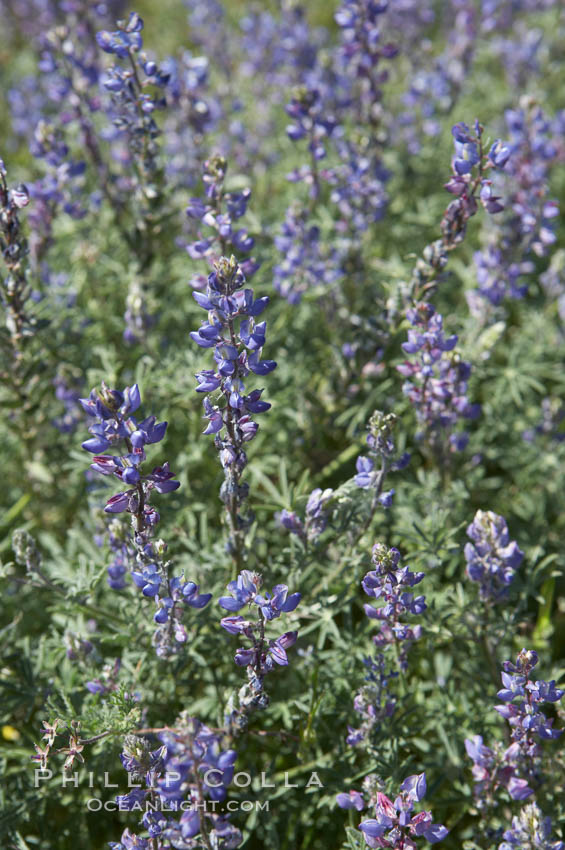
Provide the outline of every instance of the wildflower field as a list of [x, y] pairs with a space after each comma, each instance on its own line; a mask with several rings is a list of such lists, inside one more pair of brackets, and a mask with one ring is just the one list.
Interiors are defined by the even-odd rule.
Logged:
[[564, 591], [565, 473], [565, 4], [556, 0], [146, 0], [133, 8], [118, 0], [0, 0], [0, 612], [0, 850], [360, 850], [370, 848], [470, 850], [565, 849], [565, 604]]

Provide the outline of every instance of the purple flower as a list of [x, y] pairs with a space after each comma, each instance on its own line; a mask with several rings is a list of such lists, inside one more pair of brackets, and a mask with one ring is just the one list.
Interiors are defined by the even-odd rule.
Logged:
[[[457, 335], [445, 338], [443, 330], [443, 319], [429, 303], [421, 302], [407, 312], [407, 317], [414, 327], [408, 334], [408, 342], [402, 345], [405, 352], [419, 356], [397, 366], [397, 370], [407, 379], [403, 386], [403, 392], [415, 407], [417, 418], [423, 429], [423, 434], [434, 444], [442, 445], [442, 434], [454, 428], [461, 419], [473, 419], [478, 415], [480, 408], [470, 403], [466, 397], [468, 379], [471, 373], [471, 366], [456, 355], [449, 355], [457, 343]], [[448, 442], [452, 449], [457, 450], [466, 444], [464, 433], [458, 432]]]
[[499, 845], [498, 850], [518, 850], [522, 848], [533, 847], [545, 850], [564, 850], [565, 842], [552, 840], [552, 831], [551, 818], [543, 816], [536, 803], [530, 803], [521, 810], [518, 815], [513, 817], [511, 828], [505, 831], [503, 835], [504, 841]]
[[[219, 452], [225, 476], [220, 495], [226, 506], [230, 520], [230, 534], [229, 549], [238, 561], [244, 541], [244, 529], [248, 526], [242, 507], [247, 495], [248, 486], [239, 482], [248, 460], [243, 446], [255, 437], [259, 426], [252, 417], [267, 411], [271, 405], [261, 399], [263, 389], [255, 389], [246, 394], [244, 381], [251, 372], [261, 376], [269, 374], [276, 366], [275, 361], [261, 359], [266, 333], [266, 321], [257, 322], [255, 318], [262, 313], [268, 301], [266, 296], [255, 299], [252, 290], [244, 287], [245, 277], [234, 256], [230, 258], [222, 257], [214, 264], [215, 271], [209, 275], [206, 293], [192, 293], [200, 306], [207, 311], [207, 320], [190, 336], [200, 347], [214, 349], [215, 368], [202, 370], [196, 376], [198, 384], [197, 392], [210, 393], [220, 391], [220, 404], [213, 404], [207, 396], [203, 403], [208, 424], [203, 433], [215, 435], [215, 445]], [[219, 160], [214, 167], [220, 176], [211, 175], [210, 183], [223, 199], [223, 175], [225, 168]], [[195, 215], [201, 208], [194, 203], [190, 209]], [[216, 216], [214, 220], [222, 232], [223, 225]]]
[[300, 601], [301, 597], [301, 593], [295, 593], [288, 596], [288, 586], [282, 585], [276, 585], [273, 589], [272, 594], [266, 593], [262, 596], [256, 596], [255, 603], [259, 605], [266, 620], [271, 620], [279, 617], [281, 613], [288, 613], [295, 610]]
[[262, 581], [258, 574], [245, 570], [239, 574], [237, 579], [227, 584], [232, 596], [220, 598], [219, 603], [222, 608], [229, 611], [237, 611], [247, 604], [254, 604], [259, 607], [264, 618], [269, 621], [279, 617], [283, 613], [288, 613], [295, 610], [301, 599], [301, 593], [295, 593], [288, 596], [288, 587], [284, 585], [277, 585], [273, 588], [272, 593], [258, 594]]
[[533, 740], [534, 733], [540, 738], [549, 740], [558, 738], [563, 732], [552, 728], [553, 720], [550, 720], [536, 707], [544, 702], [558, 702], [562, 697], [565, 691], [555, 688], [555, 681], [547, 682], [542, 680], [533, 682], [529, 679], [530, 672], [538, 663], [537, 654], [523, 650], [518, 656], [516, 665], [506, 661], [501, 675], [503, 687], [496, 695], [506, 704], [495, 706], [495, 710], [508, 721], [512, 729], [512, 740], [518, 743], [523, 752], [533, 756], [539, 751]]
[[151, 565], [150, 565], [142, 572], [132, 571], [132, 578], [135, 584], [140, 587], [144, 596], [151, 597], [155, 597], [159, 592], [162, 579], [154, 564], [155, 569], [151, 571]]
[[308, 290], [332, 283], [339, 274], [335, 252], [328, 252], [321, 244], [319, 227], [312, 223], [307, 210], [296, 202], [289, 207], [280, 231], [273, 241], [281, 257], [273, 269], [273, 284], [276, 291], [292, 305], [297, 305]]
[[348, 794], [340, 793], [336, 795], [336, 800], [339, 807], [345, 809], [355, 809], [360, 812], [365, 806], [363, 795], [359, 792], [351, 789]]
[[457, 175], [462, 175], [470, 173], [476, 164], [480, 163], [480, 157], [478, 148], [476, 142], [469, 140], [462, 142], [457, 136], [455, 139], [455, 156], [453, 160], [453, 167]]
[[109, 448], [116, 452], [122, 447], [122, 454], [95, 455], [91, 468], [102, 475], [112, 475], [132, 488], [116, 494], [109, 499], [104, 509], [106, 513], [114, 514], [126, 512], [132, 515], [133, 534], [128, 546], [122, 535], [115, 537], [110, 535], [111, 546], [117, 554], [113, 564], [108, 569], [108, 582], [113, 589], [123, 589], [126, 585], [124, 578], [129, 566], [133, 581], [145, 597], [155, 599], [156, 609], [153, 618], [158, 627], [152, 638], [158, 655], [167, 656], [175, 653], [188, 637], [186, 629], [180, 620], [180, 613], [185, 606], [200, 610], [211, 600], [211, 594], [200, 594], [198, 585], [179, 576], [171, 577], [169, 573], [171, 563], [162, 560], [167, 547], [164, 541], [152, 541], [155, 526], [159, 521], [159, 515], [149, 502], [153, 490], [165, 494], [176, 490], [180, 485], [166, 462], [147, 471], [144, 466], [146, 460], [145, 447], [159, 442], [165, 437], [167, 422], [157, 423], [156, 416], [149, 416], [139, 422], [131, 415], [142, 404], [138, 386], [126, 387], [124, 391], [112, 390], [103, 384], [101, 391], [93, 390], [87, 399], [80, 399], [80, 403], [89, 416], [97, 420], [89, 429], [93, 438], [82, 445], [88, 452]]
[[357, 475], [355, 477], [355, 482], [358, 487], [365, 489], [370, 487], [373, 482], [373, 476], [372, 474], [374, 466], [374, 461], [370, 458], [359, 456], [356, 462]]
[[[156, 811], [148, 808], [143, 817], [143, 824], [150, 837], [161, 843], [160, 838], [166, 829], [167, 840], [178, 846], [184, 845], [201, 831], [204, 806], [207, 800], [223, 801], [227, 794], [227, 788], [232, 780], [237, 752], [222, 748], [222, 735], [215, 733], [195, 718], [183, 715], [181, 721], [177, 721], [177, 729], [159, 734], [162, 746], [152, 752], [147, 741], [134, 735], [126, 736], [120, 758], [124, 767], [137, 783], [143, 782], [145, 787], [136, 789], [116, 798], [123, 808], [140, 808], [146, 798], [158, 796], [163, 806]], [[207, 815], [207, 834], [211, 842], [227, 847], [237, 847], [241, 841], [241, 834], [228, 823], [227, 816]], [[109, 845], [116, 850], [138, 850], [156, 842], [133, 835], [127, 831], [122, 834], [121, 843]], [[201, 803], [199, 807], [183, 806], [179, 821], [173, 815], [188, 801]]]
[[95, 455], [91, 468], [104, 475], [112, 474], [125, 483], [138, 488], [113, 496], [107, 503], [104, 511], [113, 513], [125, 511], [145, 517], [147, 504], [141, 509], [140, 491], [146, 497], [153, 488], [162, 494], [176, 489], [180, 486], [179, 482], [173, 481], [174, 475], [170, 472], [168, 462], [161, 467], [155, 467], [151, 473], [141, 473], [140, 468], [145, 460], [144, 446], [159, 442], [165, 437], [167, 422], [156, 423], [155, 416], [150, 416], [138, 423], [131, 414], [141, 405], [139, 386], [127, 387], [122, 391], [110, 390], [104, 383], [101, 391], [92, 390], [88, 399], [79, 399], [83, 408], [90, 416], [99, 420], [88, 428], [93, 437], [81, 444], [85, 450], [95, 453], [124, 443], [125, 452], [122, 456], [108, 455]]
[[246, 605], [253, 606], [256, 613], [255, 620], [251, 614], [247, 618], [240, 615], [223, 617], [220, 625], [230, 634], [244, 636], [252, 645], [237, 648], [234, 659], [236, 665], [247, 668], [249, 683], [239, 693], [239, 708], [233, 710], [229, 716], [229, 723], [238, 728], [247, 723], [247, 714], [253, 710], [265, 708], [268, 703], [268, 696], [264, 689], [263, 679], [265, 675], [273, 671], [275, 667], [288, 665], [287, 651], [297, 640], [297, 631], [287, 632], [274, 639], [268, 639], [265, 634], [267, 624], [283, 614], [293, 612], [300, 602], [301, 593], [288, 594], [288, 587], [284, 585], [276, 585], [270, 593], [259, 594], [262, 582], [261, 576], [245, 569], [228, 586], [231, 595], [220, 598], [219, 603], [222, 608], [230, 612], [236, 612]]
[[[270, 642], [268, 654], [278, 665], [283, 666], [289, 665], [286, 650], [296, 643], [298, 633], [295, 631], [292, 632], [286, 632], [277, 639]], [[266, 670], [270, 669], [267, 665]]]
[[124, 29], [115, 32], [101, 31], [96, 34], [96, 40], [101, 49], [108, 53], [114, 54], [120, 58], [124, 58], [128, 56], [130, 52], [136, 52], [140, 50], [142, 46], [142, 40], [139, 34], [143, 27], [143, 21], [137, 13], [132, 12], [128, 22]]
[[401, 791], [406, 793], [408, 799], [419, 803], [425, 795], [427, 790], [425, 773], [417, 775], [413, 775], [404, 780], [400, 787]]
[[423, 837], [432, 844], [440, 842], [448, 835], [448, 831], [443, 825], [433, 823], [431, 812], [425, 811], [413, 815], [414, 802], [419, 802], [425, 794], [426, 788], [425, 774], [409, 776], [401, 785], [400, 792], [393, 803], [383, 792], [376, 792], [375, 817], [362, 821], [359, 827], [369, 847], [388, 847], [396, 846], [415, 847], [411, 836]]
[[514, 579], [515, 571], [523, 561], [523, 554], [515, 541], [510, 541], [507, 525], [504, 518], [493, 513], [479, 510], [466, 531], [472, 542], [465, 545], [464, 552], [467, 563], [466, 571], [469, 578], [479, 584], [480, 599], [498, 601], [507, 596], [509, 586]]
[[496, 711], [507, 720], [511, 728], [511, 745], [503, 749], [499, 743], [490, 748], [485, 746], [481, 735], [465, 741], [467, 753], [473, 761], [473, 775], [476, 781], [474, 791], [477, 798], [493, 801], [495, 792], [501, 787], [505, 788], [511, 799], [521, 801], [532, 795], [541, 778], [540, 762], [542, 749], [536, 738], [543, 740], [560, 737], [562, 730], [552, 729], [553, 720], [548, 720], [538, 706], [545, 701], [555, 702], [561, 699], [564, 692], [554, 686], [556, 682], [532, 681], [529, 675], [538, 662], [537, 652], [523, 649], [518, 656], [515, 664], [507, 661], [503, 663], [502, 682], [504, 687], [498, 692], [498, 697], [505, 702], [494, 707]]
[[227, 586], [232, 595], [228, 597], [220, 597], [219, 602], [220, 606], [226, 610], [231, 611], [238, 611], [246, 604], [254, 601], [261, 583], [261, 579], [259, 575], [247, 570], [241, 572], [236, 580], [231, 582]]
[[425, 596], [416, 596], [408, 590], [421, 581], [425, 574], [421, 572], [415, 573], [405, 566], [401, 566], [401, 556], [396, 548], [389, 549], [381, 544], [375, 544], [372, 557], [374, 570], [366, 574], [362, 582], [363, 589], [367, 595], [384, 603], [378, 609], [370, 605], [365, 605], [365, 612], [372, 619], [378, 620], [380, 624], [380, 633], [373, 638], [377, 646], [383, 647], [390, 643], [400, 646], [399, 662], [402, 670], [407, 668], [407, 652], [410, 645], [420, 634], [420, 627], [406, 627], [400, 620], [406, 614], [420, 615], [426, 608]]
[[[217, 155], [205, 161], [203, 167], [203, 180], [206, 186], [206, 200], [192, 197], [185, 213], [192, 222], [199, 222], [212, 232], [204, 238], [198, 230], [198, 238], [187, 246], [187, 251], [193, 259], [213, 258], [233, 252], [246, 254], [254, 247], [254, 240], [245, 228], [234, 229], [233, 223], [245, 214], [251, 195], [251, 190], [247, 188], [240, 192], [227, 192], [224, 183], [228, 166], [225, 157]], [[259, 266], [251, 257], [246, 264], [246, 275], [250, 278]], [[202, 307], [207, 297], [199, 298], [197, 293], [192, 293]]]
[[132, 503], [131, 498], [133, 491], [128, 491], [124, 493], [119, 493], [111, 497], [104, 508], [104, 511], [108, 513], [118, 513], [130, 510]]

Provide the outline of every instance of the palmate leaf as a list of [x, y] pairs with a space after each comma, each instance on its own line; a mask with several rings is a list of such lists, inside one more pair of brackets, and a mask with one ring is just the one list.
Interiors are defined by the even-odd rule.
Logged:
[[31, 714], [37, 702], [41, 698], [43, 689], [40, 681], [36, 678], [30, 658], [26, 655], [20, 654], [12, 654], [3, 659], [3, 675], [0, 679], [0, 692], [2, 696], [1, 704], [8, 718], [17, 712], [20, 717], [27, 720]]
[[362, 850], [366, 846], [363, 835], [360, 831], [348, 826], [345, 829], [347, 839], [347, 843], [343, 845], [343, 850]]
[[17, 841], [10, 846], [16, 847], [20, 850], [31, 850], [30, 845], [26, 843], [20, 834], [17, 829], [26, 818], [27, 812], [26, 801], [22, 801], [14, 805], [10, 805], [4, 808], [0, 812], [0, 837], [7, 840]]

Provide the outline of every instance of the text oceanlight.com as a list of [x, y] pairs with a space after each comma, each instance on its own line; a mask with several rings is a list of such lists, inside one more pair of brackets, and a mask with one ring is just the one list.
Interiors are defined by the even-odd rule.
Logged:
[[122, 800], [110, 800], [104, 801], [97, 797], [93, 797], [86, 801], [86, 806], [89, 811], [94, 812], [103, 810], [108, 812], [113, 811], [130, 811], [146, 812], [153, 811], [166, 812], [189, 811], [199, 811], [216, 813], [240, 811], [249, 812], [254, 810], [260, 812], [269, 810], [269, 801], [251, 800], [244, 800], [240, 801], [232, 800], [222, 802], [209, 800], [195, 802], [187, 801], [176, 802], [172, 801], [168, 802], [159, 800], [130, 803]]

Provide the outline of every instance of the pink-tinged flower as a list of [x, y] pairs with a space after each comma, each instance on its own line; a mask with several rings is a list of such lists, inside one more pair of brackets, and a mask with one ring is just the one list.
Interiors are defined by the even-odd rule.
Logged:
[[393, 803], [388, 796], [380, 791], [376, 793], [375, 817], [362, 821], [359, 827], [369, 847], [402, 847], [411, 850], [417, 846], [410, 836], [423, 837], [431, 843], [437, 843], [447, 836], [448, 831], [443, 825], [432, 823], [432, 814], [426, 810], [411, 816], [415, 802], [420, 802], [426, 791], [426, 781], [425, 774], [408, 776], [401, 785], [399, 794]]
[[336, 795], [336, 801], [340, 808], [347, 809], [355, 809], [359, 811], [366, 807], [362, 793], [351, 789], [348, 794], [340, 793]]
[[115, 495], [110, 498], [105, 506], [104, 511], [110, 513], [119, 513], [128, 510], [130, 503], [130, 498], [133, 491], [126, 491]]

